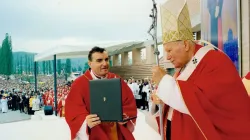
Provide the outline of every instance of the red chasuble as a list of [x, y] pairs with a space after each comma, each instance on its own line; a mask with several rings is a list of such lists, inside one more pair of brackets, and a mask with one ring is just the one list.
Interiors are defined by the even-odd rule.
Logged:
[[65, 103], [63, 106], [63, 100], [60, 100], [58, 104], [57, 112], [59, 113], [60, 117], [64, 117], [64, 116], [65, 110], [64, 112], [65, 108]]
[[[89, 115], [90, 109], [90, 105], [89, 84], [89, 80], [92, 80], [92, 75], [91, 77], [90, 71], [86, 71], [84, 75], [75, 80], [73, 84], [72, 85], [71, 90], [67, 97], [65, 105], [65, 118], [70, 128], [71, 132], [71, 139], [75, 138], [82, 125], [85, 120], [86, 116]], [[124, 81], [122, 79], [122, 95], [123, 107], [123, 111], [127, 116], [132, 117], [137, 115], [137, 110], [135, 100], [133, 95], [130, 89]], [[112, 125], [107, 125], [106, 123], [102, 123], [102, 124], [96, 126], [91, 129], [90, 132], [86, 132], [86, 135], [89, 135], [89, 140], [109, 140]], [[134, 140], [132, 133], [134, 129], [134, 125], [133, 124], [137, 120], [133, 120], [133, 123], [129, 121], [128, 122], [124, 127], [124, 125], [116, 124], [117, 136], [119, 140]], [[119, 77], [112, 73], [108, 73], [107, 79], [108, 78], [109, 79]]]
[[49, 106], [53, 106], [53, 102], [54, 100], [52, 99], [54, 98], [49, 96], [47, 99], [47, 105]]
[[47, 93], [45, 92], [46, 93], [42, 95], [42, 100], [43, 98], [44, 105], [47, 105]]
[[[183, 114], [176, 110], [174, 110], [171, 123], [171, 140], [250, 140], [250, 100], [239, 75], [234, 65], [226, 55], [218, 51], [210, 50], [200, 61], [200, 62], [188, 78], [187, 80], [178, 80], [176, 81], [179, 86], [184, 102], [191, 115]], [[164, 109], [164, 118], [167, 118], [168, 113], [169, 106], [166, 105]], [[164, 132], [166, 138], [166, 127], [167, 119], [164, 119]]]

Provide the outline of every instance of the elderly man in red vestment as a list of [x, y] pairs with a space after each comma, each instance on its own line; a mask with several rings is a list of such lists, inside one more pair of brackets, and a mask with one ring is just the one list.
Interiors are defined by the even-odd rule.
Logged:
[[[250, 100], [236, 68], [229, 58], [222, 52], [216, 51], [212, 45], [210, 44], [204, 47], [195, 43], [193, 40], [191, 24], [187, 4], [185, 0], [180, 0], [176, 1], [169, 1], [162, 5], [161, 6], [163, 41], [164, 50], [167, 54], [166, 59], [172, 63], [176, 69], [178, 69], [174, 77], [169, 75], [161, 68], [157, 66], [152, 69], [153, 74], [152, 78], [158, 85], [157, 91], [153, 96], [153, 100], [155, 104], [164, 104], [163, 113], [164, 123], [164, 135], [166, 140], [250, 140]], [[159, 115], [157, 111], [151, 111], [157, 116]]]
[[[90, 140], [134, 140], [132, 133], [134, 129], [136, 120], [134, 119], [127, 122], [121, 123], [112, 122], [110, 123], [101, 122], [96, 114], [90, 114], [90, 105], [89, 80], [97, 80], [103, 78], [117, 78], [118, 76], [114, 74], [109, 72], [109, 59], [108, 54], [104, 48], [94, 47], [89, 53], [88, 57], [89, 61], [89, 65], [91, 69], [86, 71], [83, 75], [74, 81], [72, 85], [71, 90], [67, 97], [65, 105], [65, 117], [71, 131], [71, 139]], [[125, 82], [124, 83], [122, 79], [122, 105], [123, 109], [124, 117], [132, 117], [137, 115], [137, 110], [134, 97], [132, 92]]]

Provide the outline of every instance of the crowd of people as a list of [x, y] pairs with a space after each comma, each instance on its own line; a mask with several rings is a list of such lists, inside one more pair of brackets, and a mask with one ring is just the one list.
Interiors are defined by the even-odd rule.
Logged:
[[[55, 98], [53, 86], [53, 78], [46, 76], [38, 76], [40, 82], [38, 90], [35, 92], [33, 84], [27, 83], [25, 84], [21, 82], [18, 76], [14, 79], [0, 79], [0, 113], [7, 113], [9, 110], [14, 111], [19, 111], [26, 114], [33, 115], [35, 111], [41, 110], [43, 106], [52, 106], [55, 111]], [[136, 101], [136, 105], [138, 109], [145, 110], [149, 110], [149, 106], [150, 94], [155, 88], [154, 84], [152, 83], [150, 79], [144, 79], [136, 80], [132, 78], [124, 80], [128, 85], [133, 93]], [[65, 101], [70, 90], [70, 83], [69, 83], [63, 79], [58, 79], [57, 96], [57, 111], [60, 116], [64, 117], [65, 110], [64, 112]]]
[[125, 79], [125, 81], [128, 85], [133, 93], [136, 100], [136, 105], [138, 109], [145, 110], [149, 110], [150, 96], [151, 94], [156, 88], [155, 84], [153, 83], [151, 79], [147, 79], [149, 78], [135, 80], [134, 78], [129, 78], [131, 79]]
[[[66, 99], [68, 94], [70, 90], [70, 86], [69, 84], [65, 84], [67, 85], [57, 87], [57, 110], [58, 114], [62, 117], [64, 117], [64, 113], [65, 113], [64, 109], [65, 103], [65, 99]], [[52, 89], [45, 91], [43, 94], [42, 98], [44, 105], [51, 106], [52, 106], [55, 111], [55, 101], [54, 90]]]
[[[34, 84], [21, 82], [20, 77], [18, 76], [17, 75], [15, 79], [8, 79], [0, 78], [0, 112], [2, 113], [6, 113], [10, 110], [15, 111], [19, 110], [21, 114], [22, 113], [33, 115], [35, 111], [37, 111], [41, 110], [43, 106], [48, 105], [55, 106], [54, 96], [53, 81], [53, 77], [44, 76], [40, 76], [38, 77], [39, 81], [39, 87], [37, 91], [35, 91], [34, 86]], [[65, 102], [64, 102], [67, 95], [70, 89], [70, 84], [68, 83], [63, 79], [59, 78], [57, 82], [58, 82], [57, 93], [58, 112], [60, 112], [60, 115], [63, 116], [63, 110]]]

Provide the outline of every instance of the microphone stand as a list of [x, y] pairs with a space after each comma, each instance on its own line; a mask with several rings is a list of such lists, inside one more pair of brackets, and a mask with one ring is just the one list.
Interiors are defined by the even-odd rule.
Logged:
[[[152, 24], [149, 29], [148, 32], [151, 36], [153, 38], [154, 44], [154, 53], [156, 57], [156, 63], [158, 67], [159, 65], [159, 55], [160, 53], [158, 49], [157, 40], [157, 7], [155, 1], [156, 0], [152, 0], [153, 4], [152, 13], [151, 12], [150, 16], [152, 19]], [[163, 124], [163, 105], [161, 104], [157, 105], [159, 106], [159, 110], [160, 124], [160, 130], [161, 140], [164, 140]], [[151, 35], [151, 30], [154, 29], [154, 33], [152, 34]]]

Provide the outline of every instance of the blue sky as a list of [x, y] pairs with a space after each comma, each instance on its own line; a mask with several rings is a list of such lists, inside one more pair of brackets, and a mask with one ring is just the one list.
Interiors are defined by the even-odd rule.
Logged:
[[[0, 3], [0, 15], [1, 19], [0, 28], [0, 39], [4, 39], [5, 33], [9, 33], [12, 37], [13, 43], [13, 51], [41, 52], [57, 45], [69, 45], [92, 44], [96, 42], [122, 41], [127, 40], [142, 40], [151, 39], [147, 32], [151, 23], [149, 16], [151, 12], [152, 4], [152, 0], [2, 0]], [[160, 36], [161, 30], [158, 26], [158, 36]], [[161, 3], [165, 0], [155, 0], [159, 3]]]

